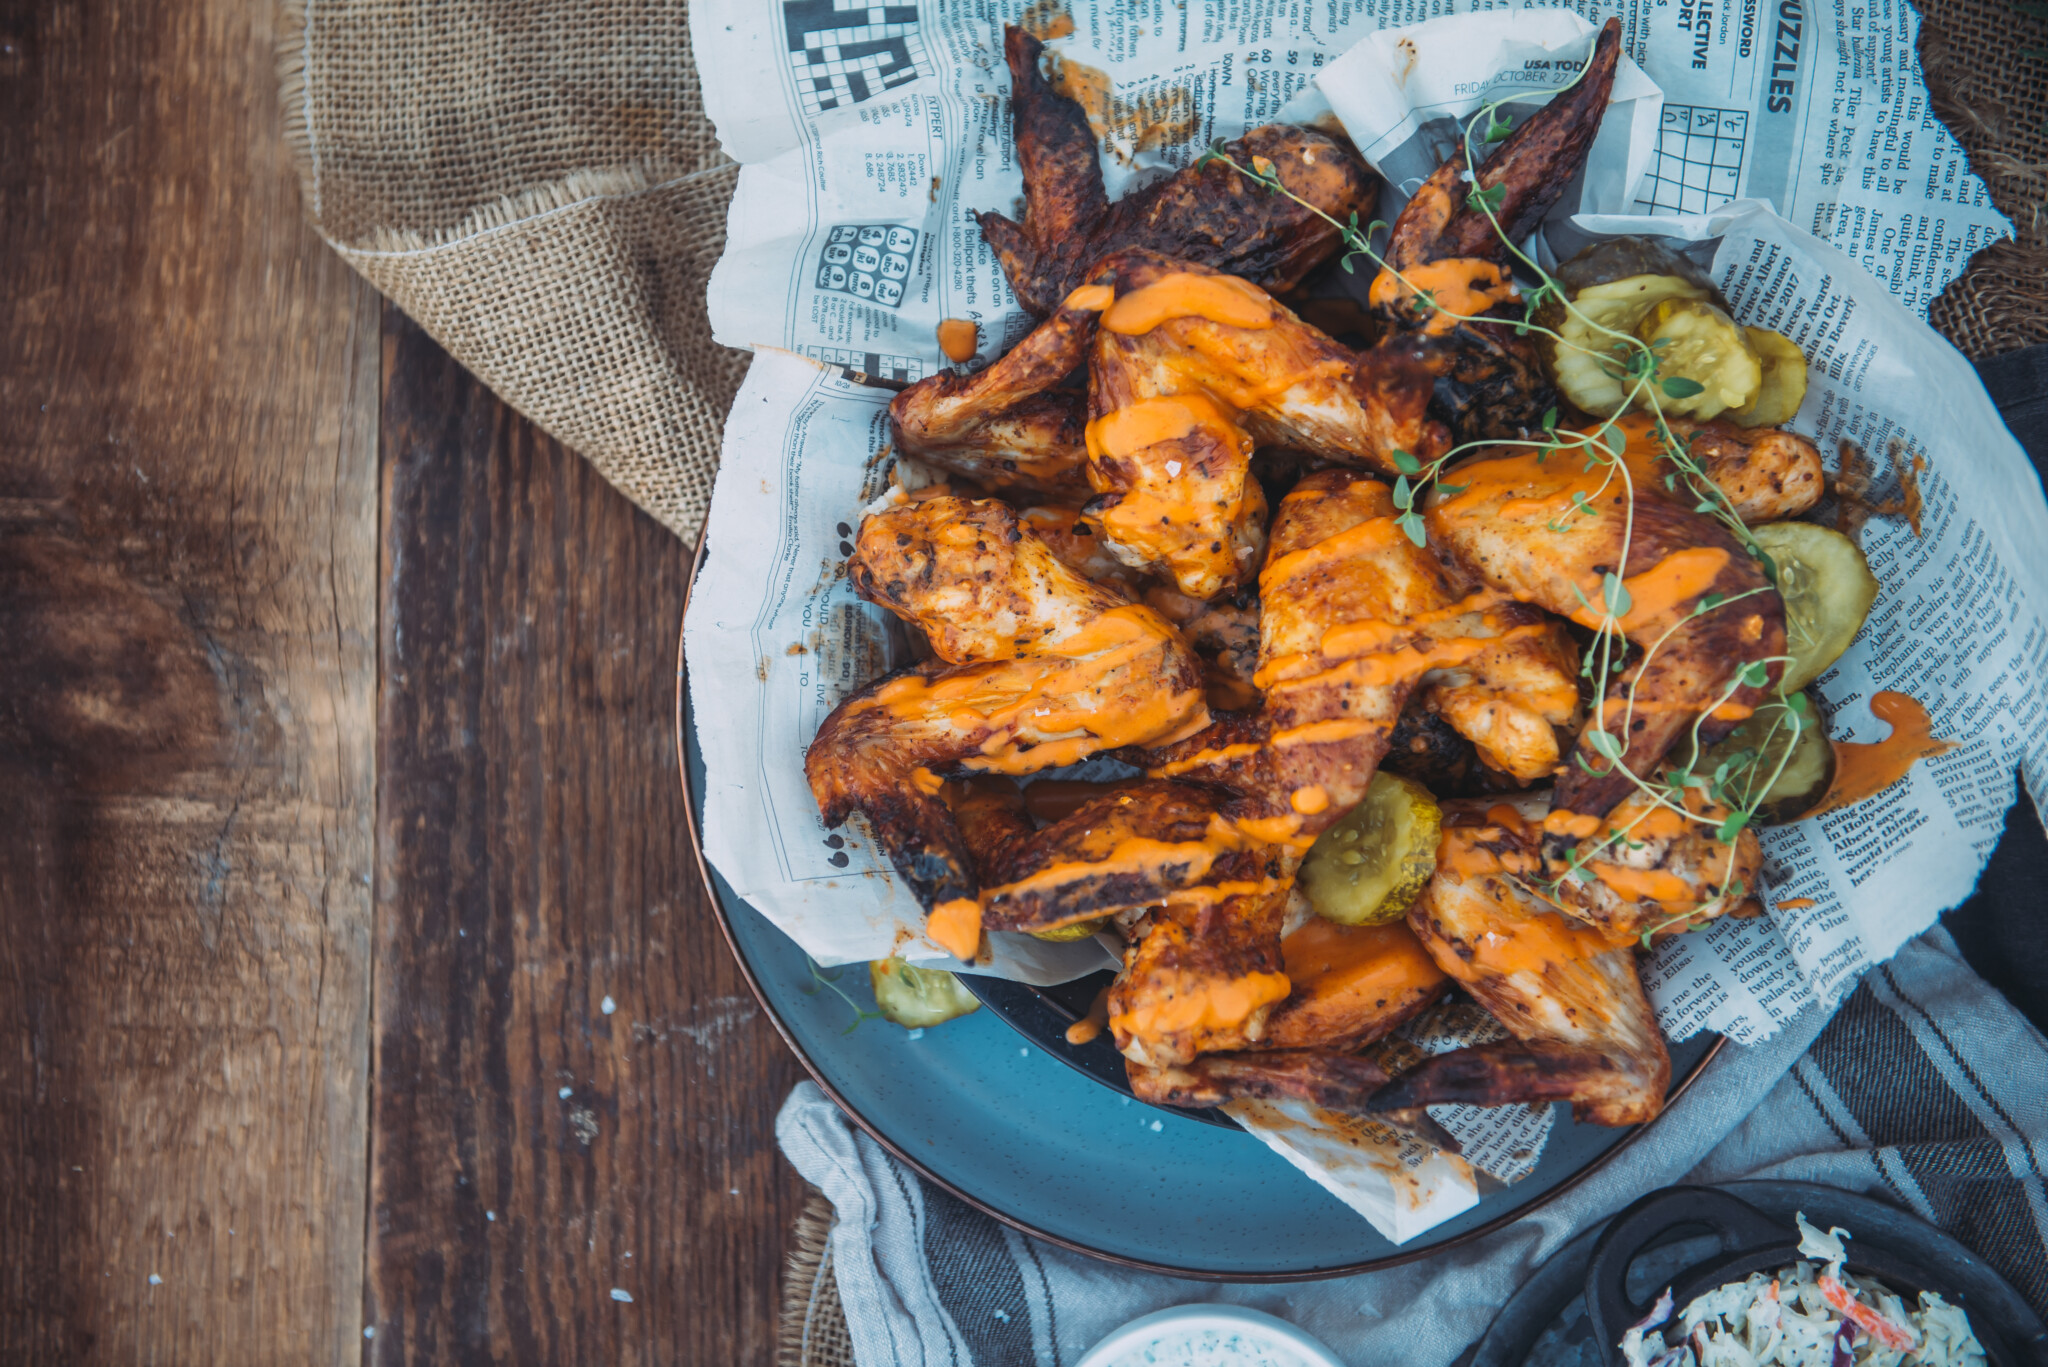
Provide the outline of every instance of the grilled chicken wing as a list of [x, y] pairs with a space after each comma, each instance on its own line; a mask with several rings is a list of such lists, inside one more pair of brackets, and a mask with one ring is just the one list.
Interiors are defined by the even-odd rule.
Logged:
[[[1615, 463], [1594, 462], [1572, 453], [1483, 452], [1449, 472], [1457, 492], [1431, 491], [1427, 519], [1431, 539], [1489, 586], [1590, 627], [1600, 624], [1606, 574], [1620, 574], [1629, 601], [1618, 617], [1622, 633], [1646, 653], [1604, 699], [1600, 723], [1616, 741], [1627, 769], [1645, 775], [1697, 721], [1703, 740], [1716, 740], [1763, 700], [1783, 667], [1774, 661], [1762, 686], [1738, 685], [1738, 674], [1750, 663], [1781, 660], [1786, 652], [1783, 603], [1757, 562], [1720, 523], [1664, 496], [1655, 438], [1645, 421], [1631, 417], [1606, 429], [1626, 445]], [[1556, 804], [1574, 813], [1602, 817], [1635, 788], [1629, 774], [1600, 755], [1591, 723], [1581, 733], [1575, 761], [1557, 785]]]
[[978, 881], [935, 771], [948, 767], [1023, 774], [1073, 762], [1104, 749], [1172, 741], [1198, 730], [1207, 720], [1198, 660], [1163, 618], [1070, 571], [1021, 528], [1006, 504], [941, 496], [872, 514], [864, 520], [848, 576], [859, 590], [930, 633], [941, 656], [871, 685], [843, 701], [826, 719], [806, 754], [806, 774], [827, 825], [837, 826], [855, 809], [865, 812], [882, 847], [926, 909], [948, 913], [931, 927], [935, 937], [966, 959], [979, 941]]
[[1326, 1050], [1288, 1050], [1251, 1053], [1208, 1053], [1185, 1064], [1158, 1066], [1129, 1065], [1127, 1069], [1134, 1095], [1155, 1105], [1202, 1108], [1242, 1099], [1301, 1100], [1330, 1111], [1375, 1119], [1453, 1154], [1461, 1152], [1458, 1142], [1431, 1119], [1421, 1105], [1405, 1110], [1380, 1109], [1374, 1100], [1388, 1083], [1388, 1074], [1372, 1059]]
[[1476, 587], [1402, 532], [1388, 486], [1351, 471], [1324, 471], [1305, 479], [1282, 500], [1260, 584], [1261, 625], [1258, 682], [1265, 692], [1264, 710], [1253, 717], [1227, 717], [1187, 741], [1152, 752], [1152, 772], [1218, 783], [1295, 819], [1302, 838], [1310, 838], [1360, 802], [1412, 693], [1422, 683], [1442, 690], [1454, 726], [1462, 718], [1495, 766], [1533, 776], [1549, 772], [1559, 759], [1554, 727], [1572, 723], [1579, 707], [1573, 653], [1561, 626], [1537, 611]]
[[1818, 448], [1804, 436], [1772, 428], [1743, 428], [1719, 419], [1704, 423], [1670, 422], [1674, 435], [1687, 444], [1688, 451], [1710, 479], [1729, 498], [1739, 516], [1749, 525], [1798, 517], [1817, 503], [1824, 489], [1824, 471]]
[[[1534, 438], [1557, 398], [1538, 357], [1534, 335], [1517, 337], [1511, 324], [1519, 319], [1518, 295], [1507, 270], [1510, 258], [1502, 233], [1516, 243], [1534, 229], [1583, 166], [1610, 97], [1620, 51], [1620, 22], [1611, 18], [1601, 31], [1586, 71], [1577, 84], [1529, 117], [1470, 178], [1461, 146], [1420, 188], [1395, 220], [1385, 256], [1389, 266], [1372, 284], [1369, 300], [1393, 330], [1380, 346], [1404, 341], [1415, 347], [1434, 376], [1442, 413], [1459, 441]], [[1474, 194], [1499, 195], [1492, 220], [1472, 203]], [[1504, 322], [1459, 321], [1484, 318], [1498, 311]]]
[[1145, 590], [1142, 600], [1174, 624], [1204, 662], [1211, 707], [1241, 710], [1255, 705], [1260, 697], [1253, 681], [1256, 670], [1259, 638], [1259, 616], [1256, 603], [1244, 605], [1227, 600], [1206, 603], [1157, 584]]
[[[1719, 840], [1716, 833], [1727, 812], [1710, 808], [1692, 791], [1695, 810], [1685, 816], [1638, 795], [1627, 798], [1602, 820], [1559, 810], [1545, 817], [1541, 837], [1545, 866], [1556, 889], [1559, 908], [1614, 941], [1676, 933], [1702, 926], [1722, 914], [1753, 914], [1762, 908], [1747, 896], [1758, 884], [1762, 855], [1755, 830], [1745, 827], [1732, 843]], [[1582, 867], [1585, 877], [1573, 876], [1574, 863]]]
[[1409, 912], [1409, 924], [1440, 966], [1494, 1015], [1515, 1039], [1435, 1055], [1375, 1094], [1371, 1108], [1406, 1112], [1432, 1103], [1482, 1105], [1568, 1100], [1579, 1120], [1605, 1125], [1645, 1123], [1662, 1111], [1671, 1068], [1662, 1034], [1640, 982], [1632, 947], [1565, 919], [1527, 890], [1541, 857], [1518, 828], [1467, 811], [1453, 815], [1444, 833], [1438, 872]]
[[1313, 917], [1282, 940], [1284, 968], [1291, 984], [1289, 995], [1271, 1013], [1261, 1048], [1353, 1051], [1379, 1039], [1428, 1008], [1449, 986], [1449, 980], [1403, 921], [1383, 926], [1348, 926]]
[[[1005, 56], [1012, 75], [1012, 111], [1027, 208], [1022, 226], [993, 211], [976, 217], [1023, 307], [1041, 318], [1052, 312], [1102, 257], [1127, 246], [1147, 248], [1237, 274], [1275, 291], [1291, 290], [1312, 268], [1336, 253], [1339, 231], [1302, 205], [1254, 186], [1222, 165], [1193, 166], [1111, 204], [1106, 201], [1095, 136], [1079, 103], [1054, 91], [1038, 69], [1043, 45], [1018, 28], [1005, 27]], [[1239, 165], [1266, 159], [1290, 191], [1342, 222], [1371, 208], [1377, 181], [1356, 157], [1322, 134], [1298, 127], [1270, 126], [1253, 130], [1227, 147]]]
[[1127, 251], [1106, 260], [1094, 280], [1115, 290], [1115, 302], [1104, 312], [1092, 353], [1088, 476], [1101, 496], [1089, 506], [1101, 521], [1109, 548], [1127, 563], [1168, 576], [1187, 595], [1205, 600], [1233, 592], [1251, 577], [1262, 547], [1265, 500], [1249, 464], [1255, 445], [1282, 445], [1323, 457], [1393, 470], [1396, 449], [1431, 457], [1444, 448], [1444, 431], [1426, 418], [1430, 377], [1394, 349], [1360, 357], [1306, 324], [1262, 291], [1242, 280], [1149, 252]]
[[1079, 498], [1089, 493], [1084, 471], [1086, 397], [1080, 390], [1059, 387], [1084, 362], [1107, 291], [1091, 291], [1060, 308], [994, 363], [972, 375], [944, 369], [899, 392], [889, 405], [895, 450], [967, 476], [990, 490], [1015, 490]]
[[1083, 513], [1078, 503], [1039, 503], [1018, 509], [1019, 524], [1046, 544], [1053, 554], [1069, 567], [1091, 581], [1108, 586], [1133, 601], [1145, 598], [1140, 575], [1108, 553], [1099, 528]]
[[1163, 903], [1175, 895], [1216, 899], [1240, 893], [1285, 892], [1293, 867], [1290, 851], [1261, 841], [1235, 823], [1243, 808], [1212, 790], [1155, 780], [1118, 788], [1085, 801], [1066, 817], [1033, 831], [1021, 796], [982, 789], [955, 809], [981, 878], [985, 926], [998, 930], [1041, 931]]
[[1108, 997], [1108, 1023], [1120, 1053], [1139, 1066], [1183, 1065], [1201, 1054], [1241, 1050], [1261, 1039], [1273, 1007], [1289, 995], [1280, 935], [1293, 872], [1290, 867], [1276, 889], [1199, 888], [1172, 894], [1134, 929], [1123, 967]]

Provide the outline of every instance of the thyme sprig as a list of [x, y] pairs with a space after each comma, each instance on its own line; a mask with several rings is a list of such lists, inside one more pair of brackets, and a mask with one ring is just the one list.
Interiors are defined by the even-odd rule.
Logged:
[[[1716, 700], [1697, 714], [1684, 743], [1686, 755], [1657, 774], [1640, 774], [1627, 763], [1627, 738], [1637, 710], [1636, 689], [1651, 660], [1689, 618], [1673, 624], [1630, 665], [1631, 648], [1621, 625], [1633, 604], [1622, 576], [1633, 543], [1636, 490], [1616, 418], [1631, 409], [1646, 412], [1661, 458], [1672, 467], [1663, 477], [1664, 491], [1726, 526], [1777, 583], [1777, 566], [1753, 536], [1731, 498], [1714, 482], [1670, 424], [1662, 400], [1691, 398], [1704, 388], [1697, 380], [1661, 371], [1660, 342], [1650, 342], [1597, 321], [1582, 312], [1556, 278], [1516, 244], [1499, 219], [1507, 187], [1477, 183], [1474, 138], [1489, 146], [1507, 139], [1513, 127], [1502, 99], [1483, 105], [1462, 127], [1469, 207], [1484, 214], [1516, 264], [1539, 283], [1525, 293], [1510, 279], [1508, 300], [1523, 304], [1519, 319], [1457, 313], [1406, 275], [1373, 244], [1392, 227], [1380, 219], [1361, 225], [1356, 211], [1344, 222], [1290, 191], [1268, 158], [1254, 156], [1249, 167], [1235, 160], [1220, 138], [1197, 164], [1219, 163], [1310, 211], [1337, 229], [1344, 249], [1339, 264], [1350, 275], [1361, 256], [1400, 285], [1418, 318], [1443, 316], [1455, 323], [1511, 324], [1517, 337], [1533, 334], [1590, 358], [1627, 390], [1614, 416], [1586, 431], [1560, 430], [1555, 407], [1543, 415], [1541, 440], [1478, 440], [1460, 443], [1426, 463], [1403, 449], [1390, 452], [1397, 473], [1392, 492], [1398, 526], [1417, 547], [1428, 545], [1422, 502], [1432, 485], [1444, 497], [1464, 491], [1442, 479], [1456, 459], [1482, 448], [1534, 448], [1539, 459], [1583, 459], [1585, 473], [1602, 470], [1602, 480], [1590, 496], [1575, 490], [1571, 510], [1549, 524], [1558, 533], [1603, 514], [1597, 505], [1619, 483], [1624, 522], [1617, 568], [1604, 573], [1597, 604], [1575, 585], [1573, 590], [1596, 625], [1580, 666], [1597, 702], [1584, 739], [1609, 770], [1597, 770], [1576, 750], [1573, 759], [1590, 773], [1621, 772], [1644, 802], [1631, 819], [1576, 843], [1560, 874], [1541, 885], [1542, 900], [1556, 903], [1567, 880], [1591, 882], [1590, 865], [1617, 847], [1642, 848], [1631, 833], [1659, 809], [1706, 828], [1729, 850], [1716, 898], [1643, 933], [1643, 944], [1676, 922], [1714, 914], [1748, 895], [1734, 868], [1737, 840], [1782, 775], [1805, 729], [1819, 724], [1803, 694], [1778, 692], [1762, 706], [1772, 717], [1763, 741], [1700, 772], [1707, 753], [1699, 726], [1745, 687], [1764, 687], [1772, 664], [1789, 663], [1788, 655], [1744, 662]], [[1599, 340], [1595, 349], [1569, 339], [1540, 319], [1552, 310], [1568, 315]], [[1694, 618], [1765, 590], [1736, 595], [1705, 594], [1693, 607]], [[1556, 96], [1583, 79], [1590, 62]]]

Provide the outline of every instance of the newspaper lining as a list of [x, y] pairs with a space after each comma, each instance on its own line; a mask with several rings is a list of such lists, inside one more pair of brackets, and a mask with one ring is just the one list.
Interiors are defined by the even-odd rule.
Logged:
[[[1852, 438], [1884, 469], [1893, 443], [1927, 461], [1921, 536], [1896, 519], [1873, 519], [1862, 539], [1883, 588], [1864, 633], [1819, 683], [1838, 740], [1881, 739], [1868, 700], [1885, 687], [1913, 693], [1960, 748], [1916, 765], [1905, 782], [1856, 807], [1764, 833], [1768, 914], [1675, 939], [1643, 959], [1644, 986], [1674, 1039], [1711, 1027], [1741, 1044], [1762, 1040], [1812, 1002], [1831, 1006], [1858, 976], [1967, 895], [1999, 835], [2019, 764], [2035, 792], [2048, 791], [2048, 570], [2021, 552], [2048, 539], [2039, 484], [1965, 361], [1917, 316], [1981, 243], [2009, 231], [1930, 112], [1910, 59], [1917, 22], [1905, 0], [1799, 16], [1795, 70], [1774, 72], [1761, 37], [1741, 51], [1751, 12], [1704, 6], [1626, 6], [1628, 43], [1663, 92], [1622, 82], [1581, 184], [1544, 230], [1556, 251], [1619, 232], [1666, 234], [1709, 267], [1745, 323], [1782, 330], [1806, 350], [1813, 374], [1796, 427], [1830, 451]], [[900, 630], [846, 587], [842, 570], [859, 511], [886, 483], [886, 392], [851, 383], [841, 370], [911, 381], [940, 365], [933, 328], [945, 316], [977, 322], [982, 364], [1028, 328], [967, 211], [1014, 208], [1018, 193], [997, 24], [941, 3], [852, 12], [880, 21], [829, 47], [777, 26], [803, 7], [722, 0], [694, 11], [708, 107], [744, 169], [711, 302], [720, 341], [780, 348], [760, 351], [728, 423], [705, 570], [693, 596], [686, 643], [707, 779], [706, 850], [723, 877], [825, 965], [890, 954], [949, 963], [859, 824], [825, 832], [802, 776], [802, 748], [838, 698], [908, 659]], [[1505, 53], [1534, 101], [1569, 78], [1593, 26], [1564, 10], [1531, 10], [1488, 22], [1489, 43], [1436, 41], [1446, 22], [1380, 33], [1380, 9], [1337, 5], [1290, 29], [1289, 8], [1252, 0], [1226, 29], [1198, 2], [1149, 30], [1131, 11], [1050, 46], [1082, 53], [1100, 94], [1111, 197], [1149, 169], [1182, 164], [1210, 140], [1276, 117], [1333, 117], [1394, 177], [1401, 165], [1434, 166], [1453, 123], [1502, 93]], [[1235, 1109], [1242, 1123], [1398, 1243], [1476, 1202], [1472, 1172], [1403, 1140], [1375, 1153], [1347, 1130], [1319, 1138], [1306, 1110], [1263, 1103]], [[999, 935], [984, 971], [1043, 984], [1109, 963], [1104, 947]], [[1521, 1133], [1507, 1109], [1439, 1119], [1471, 1147], [1481, 1170], [1533, 1166], [1544, 1135]], [[1673, 111], [1743, 112], [1741, 163], [1698, 187], [1691, 122], [1672, 166]], [[807, 106], [726, 84], [765, 63], [835, 67]], [[1801, 5], [1780, 0], [1756, 19], [1758, 33]], [[1704, 25], [1708, 68], [1692, 65]]]

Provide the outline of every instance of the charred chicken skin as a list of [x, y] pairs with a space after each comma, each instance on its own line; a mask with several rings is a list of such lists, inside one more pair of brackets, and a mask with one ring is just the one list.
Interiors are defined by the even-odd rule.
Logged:
[[[1462, 146], [1416, 191], [1391, 228], [1384, 269], [1371, 286], [1369, 300], [1392, 331], [1379, 345], [1409, 345], [1434, 377], [1436, 398], [1458, 441], [1534, 438], [1541, 433], [1544, 412], [1557, 406], [1557, 395], [1541, 364], [1533, 335], [1515, 336], [1520, 310], [1506, 241], [1519, 242], [1539, 223], [1582, 167], [1607, 106], [1620, 53], [1620, 21], [1610, 18], [1599, 35], [1586, 71], [1575, 85], [1526, 119], [1470, 178]], [[1491, 218], [1472, 201], [1483, 194], [1494, 204]], [[1501, 322], [1468, 321], [1491, 315]]]
[[806, 754], [806, 774], [827, 826], [837, 826], [854, 810], [864, 811], [884, 851], [928, 911], [947, 913], [932, 933], [963, 959], [979, 944], [979, 882], [943, 793], [942, 768], [1028, 773], [1073, 762], [1104, 749], [1173, 741], [1206, 723], [1199, 661], [1164, 619], [1071, 571], [1017, 524], [1015, 512], [999, 501], [940, 496], [875, 513], [864, 519], [848, 574], [857, 590], [931, 633], [937, 658], [870, 685], [842, 702], [826, 719]]
[[[1224, 271], [1279, 293], [1291, 289], [1339, 248], [1339, 231], [1302, 205], [1256, 187], [1223, 165], [1192, 166], [1110, 205], [1104, 189], [1096, 133], [1079, 103], [1053, 89], [1039, 68], [1043, 45], [1019, 28], [1005, 27], [1005, 57], [1012, 76], [1012, 114], [1027, 206], [1023, 225], [994, 212], [977, 215], [984, 237], [995, 253], [1020, 303], [1035, 316], [1049, 316], [1102, 258], [1125, 247], [1145, 248]], [[1343, 223], [1353, 213], [1369, 213], [1378, 182], [1360, 161], [1334, 141], [1309, 129], [1275, 125], [1252, 130], [1228, 146], [1239, 164], [1268, 161], [1290, 191]]]
[[1084, 469], [1086, 397], [1079, 389], [1060, 388], [1061, 382], [1084, 364], [1101, 304], [1087, 306], [1104, 292], [1084, 293], [1081, 299], [1061, 308], [991, 365], [974, 374], [941, 370], [899, 393], [889, 405], [895, 451], [968, 477], [987, 489], [1084, 498], [1089, 491]]

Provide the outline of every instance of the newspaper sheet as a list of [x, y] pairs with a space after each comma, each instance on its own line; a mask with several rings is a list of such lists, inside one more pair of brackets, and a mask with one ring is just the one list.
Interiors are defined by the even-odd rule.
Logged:
[[[1825, 1005], [1968, 893], [1999, 834], [2019, 764], [2035, 792], [2048, 792], [2048, 567], [2023, 551], [2048, 541], [2048, 512], [2030, 468], [1967, 364], [1918, 317], [1975, 244], [2005, 231], [1926, 105], [1913, 61], [1911, 8], [1876, 7], [1802, 17], [1791, 97], [1782, 95], [1744, 15], [1659, 5], [1624, 10], [1632, 47], [1665, 83], [1611, 109], [1583, 181], [1544, 230], [1557, 250], [1613, 232], [1667, 234], [1710, 270], [1746, 322], [1783, 331], [1807, 351], [1813, 375], [1796, 427], [1830, 451], [1851, 438], [1885, 468], [1892, 449], [1925, 462], [1921, 529], [1877, 518], [1862, 537], [1883, 588], [1864, 633], [1820, 683], [1837, 739], [1867, 743], [1886, 734], [1869, 705], [1881, 689], [1911, 693], [1958, 745], [1870, 802], [1766, 833], [1768, 915], [1673, 940], [1645, 961], [1645, 981], [1666, 1030], [1679, 1039], [1706, 1027], [1755, 1042], [1812, 1002]], [[1026, 327], [966, 211], [1010, 208], [1018, 190], [992, 11], [940, 4], [867, 11], [862, 33], [822, 47], [777, 25], [827, 22], [822, 4], [722, 2], [695, 10], [708, 102], [744, 172], [711, 305], [721, 340], [766, 345], [733, 410], [709, 523], [710, 549], [685, 630], [699, 740], [708, 770], [706, 850], [723, 877], [825, 965], [889, 954], [945, 961], [859, 824], [825, 832], [801, 774], [803, 747], [837, 699], [908, 658], [891, 623], [848, 591], [842, 570], [859, 511], [887, 481], [886, 392], [849, 382], [845, 370], [914, 380], [941, 363], [932, 335], [939, 318], [972, 316], [986, 361]], [[1262, 119], [1346, 112], [1345, 130], [1389, 171], [1442, 152], [1452, 120], [1501, 95], [1504, 53], [1521, 52], [1522, 113], [1573, 74], [1591, 25], [1543, 9], [1490, 22], [1488, 44], [1440, 42], [1430, 26], [1378, 32], [1410, 14], [1339, 5], [1306, 17], [1252, 0], [1223, 25], [1206, 5], [1088, 14], [1066, 43], [1110, 76], [1104, 139], [1112, 189]], [[1407, 1239], [1471, 1205], [1476, 1178], [1410, 1144], [1367, 1155], [1351, 1135], [1313, 1133], [1306, 1116], [1248, 1109], [1241, 1121], [1394, 1239]], [[1758, 136], [1735, 169], [1689, 200], [1652, 183], [1666, 168], [1673, 103], [1707, 98], [1692, 59], [1670, 69], [1678, 19], [1711, 27], [1707, 73], [1752, 101]], [[1104, 948], [998, 936], [992, 972], [1041, 984], [1106, 964]], [[1514, 1153], [1534, 1165], [1550, 1112], [1521, 1121], [1474, 1113], [1460, 1137], [1512, 1181]], [[727, 73], [855, 61], [812, 109], [725, 84]], [[1832, 93], [1822, 128], [1846, 167], [1823, 184], [1811, 139], [1817, 87]], [[1194, 112], [1185, 138], [1141, 137], [1161, 102]], [[1792, 98], [1804, 121], [1783, 141], [1764, 136], [1773, 99]], [[1722, 200], [1768, 192], [1800, 219], [1790, 223], [1758, 199]], [[916, 75], [879, 74], [900, 45]]]

